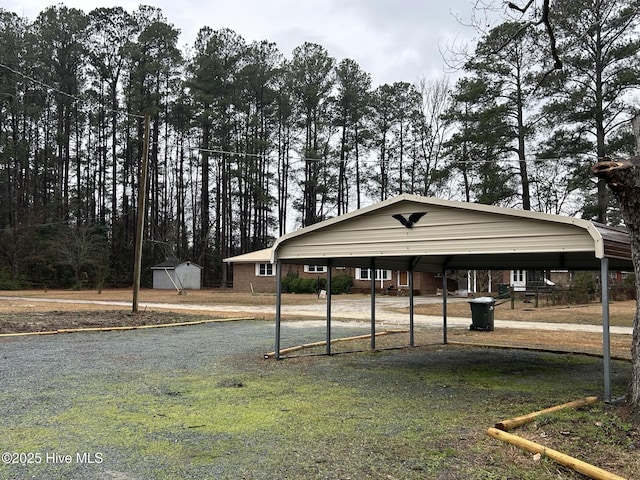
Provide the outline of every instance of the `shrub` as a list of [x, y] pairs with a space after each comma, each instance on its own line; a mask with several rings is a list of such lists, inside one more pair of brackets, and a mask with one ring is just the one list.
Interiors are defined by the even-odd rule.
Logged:
[[353, 278], [346, 274], [338, 274], [332, 278], [332, 294], [339, 294], [348, 293], [353, 283]]
[[[326, 279], [324, 276], [301, 278], [295, 273], [288, 273], [282, 280], [282, 291], [286, 293], [307, 294], [315, 294], [322, 290], [326, 290]], [[332, 278], [332, 294], [342, 294], [348, 292], [352, 284], [353, 280], [349, 275], [343, 274], [338, 274]]]
[[636, 279], [634, 274], [630, 272], [625, 278], [623, 282], [615, 283], [611, 286], [611, 296], [613, 300], [631, 300], [636, 299], [636, 286], [635, 281]]
[[571, 282], [569, 297], [568, 299], [569, 303], [589, 303], [598, 290], [595, 273], [591, 272], [578, 272], [573, 278]]
[[282, 290], [284, 293], [288, 293], [292, 292], [291, 286], [294, 280], [298, 278], [298, 274], [290, 272], [287, 275], [282, 278], [281, 282], [281, 286]]

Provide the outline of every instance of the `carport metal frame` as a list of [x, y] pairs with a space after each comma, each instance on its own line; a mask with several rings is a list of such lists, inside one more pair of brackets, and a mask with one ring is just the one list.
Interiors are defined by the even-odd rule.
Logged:
[[[564, 264], [568, 270], [600, 270], [603, 338], [604, 401], [611, 402], [611, 368], [609, 302], [609, 272], [613, 263], [616, 269], [633, 270], [628, 236], [625, 232], [578, 219], [483, 205], [447, 201], [411, 195], [402, 195], [397, 197], [294, 232], [278, 239], [272, 250], [272, 262], [276, 264], [276, 301], [275, 358], [280, 359], [282, 288], [282, 263], [310, 263], [327, 266], [326, 354], [331, 356], [331, 338], [332, 298], [331, 287], [332, 265], [363, 267], [373, 272], [378, 268], [389, 268], [395, 270], [405, 270], [409, 272], [409, 345], [414, 347], [414, 298], [413, 277], [415, 269], [428, 254], [405, 257], [382, 256], [360, 257], [345, 255], [332, 256], [329, 250], [325, 256], [279, 256], [280, 248], [288, 242], [298, 241], [301, 246], [300, 238], [308, 233], [328, 231], [335, 225], [366, 214], [391, 211], [405, 211], [409, 208], [447, 208], [475, 212], [479, 215], [500, 215], [520, 220], [529, 219], [533, 222], [556, 222], [561, 226], [571, 225], [583, 230], [593, 239], [593, 250], [569, 252], [559, 248], [557, 252], [550, 252], [551, 256], [542, 256], [537, 252], [499, 252], [475, 254], [471, 251], [461, 257], [465, 264], [456, 261], [460, 255], [450, 254], [441, 261], [439, 273], [443, 274], [442, 296], [443, 344], [447, 344], [447, 271], [458, 269], [476, 269], [553, 268]], [[371, 274], [371, 318], [370, 327], [371, 335], [370, 348], [375, 350], [376, 328], [375, 274]], [[547, 259], [548, 264], [541, 264], [541, 258]], [[391, 224], [391, 228], [398, 229], [397, 225]], [[439, 271], [432, 269], [423, 269], [423, 271]]]

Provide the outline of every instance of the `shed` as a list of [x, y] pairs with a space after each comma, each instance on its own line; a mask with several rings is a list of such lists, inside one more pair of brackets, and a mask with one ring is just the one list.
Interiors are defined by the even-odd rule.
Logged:
[[197, 290], [201, 289], [201, 277], [202, 267], [190, 261], [183, 262], [175, 261], [166, 261], [151, 267], [153, 274], [153, 289], [174, 289], [180, 291], [189, 289], [193, 290]]
[[[279, 238], [273, 246], [271, 260], [279, 271], [284, 263], [308, 263], [331, 265], [335, 262], [343, 265], [374, 269], [405, 269], [411, 273], [418, 271], [440, 272], [445, 279], [448, 270], [485, 269], [549, 269], [600, 270], [602, 282], [603, 326], [603, 347], [605, 359], [605, 399], [609, 397], [609, 346], [608, 269], [633, 270], [628, 233], [624, 231], [576, 218], [463, 202], [459, 202], [405, 194], [290, 233]], [[280, 350], [280, 287], [276, 296], [276, 357]], [[375, 291], [371, 289], [371, 346], [375, 349]], [[327, 353], [330, 353], [331, 327], [331, 295], [327, 299]], [[443, 341], [447, 344], [446, 283], [443, 283]], [[411, 343], [413, 346], [413, 298], [410, 294], [409, 316]]]

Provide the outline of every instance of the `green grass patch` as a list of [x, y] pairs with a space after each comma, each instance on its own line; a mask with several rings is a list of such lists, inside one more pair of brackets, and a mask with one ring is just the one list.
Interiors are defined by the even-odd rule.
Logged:
[[[300, 357], [279, 362], [272, 360], [246, 364], [218, 362], [215, 369], [202, 368], [183, 372], [129, 371], [114, 377], [99, 374], [89, 378], [64, 378], [65, 384], [81, 383], [81, 388], [69, 389], [46, 398], [53, 408], [42, 411], [41, 402], [28, 403], [11, 415], [11, 421], [3, 420], [3, 443], [16, 451], [103, 452], [104, 462], [98, 468], [137, 478], [171, 479], [178, 478], [254, 479], [285, 478], [508, 479], [580, 478], [569, 472], [561, 471], [545, 462], [538, 462], [484, 435], [487, 428], [499, 420], [574, 399], [599, 390], [601, 381], [596, 359], [569, 355], [520, 354], [461, 348], [442, 351], [423, 349], [341, 355], [330, 357]], [[552, 425], [605, 446], [610, 456], [629, 450], [629, 443], [606, 441], [621, 431], [632, 443], [636, 429], [603, 406], [541, 418], [530, 434]], [[52, 473], [51, 466], [42, 465], [27, 469], [24, 479]], [[75, 466], [56, 466], [56, 474], [78, 476]], [[2, 391], [0, 402], [19, 402], [21, 398]], [[616, 364], [616, 369], [628, 374], [627, 364]], [[567, 436], [558, 432], [559, 441]]]

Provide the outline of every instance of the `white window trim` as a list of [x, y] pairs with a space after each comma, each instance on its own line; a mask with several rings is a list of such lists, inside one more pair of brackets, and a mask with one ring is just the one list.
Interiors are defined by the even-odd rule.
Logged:
[[[275, 265], [271, 263], [256, 263], [255, 266], [255, 276], [258, 277], [264, 277], [275, 276]], [[264, 269], [265, 273], [261, 273], [261, 267], [264, 266]]]
[[[376, 276], [375, 281], [387, 281], [392, 279], [392, 270], [376, 269], [375, 276]], [[370, 269], [356, 268], [356, 280], [361, 280], [370, 281], [371, 279], [369, 273]], [[362, 271], [367, 272], [367, 276], [363, 278]], [[383, 275], [380, 274], [384, 271]]]
[[304, 272], [307, 273], [326, 273], [327, 271], [327, 267], [323, 265], [304, 265]]

